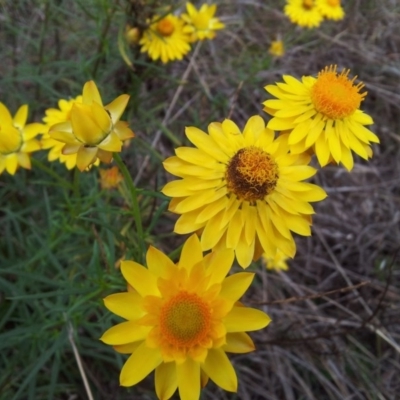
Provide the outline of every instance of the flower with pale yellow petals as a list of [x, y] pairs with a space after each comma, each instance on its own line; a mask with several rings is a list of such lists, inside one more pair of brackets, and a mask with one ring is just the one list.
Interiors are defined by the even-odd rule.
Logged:
[[271, 257], [264, 253], [262, 257], [263, 262], [265, 263], [265, 267], [269, 270], [281, 271], [280, 270], [286, 271], [288, 270], [288, 266], [287, 262], [288, 258], [285, 254], [278, 250], [273, 257]]
[[325, 18], [335, 20], [340, 20], [344, 18], [345, 14], [345, 13], [341, 5], [341, 0], [315, 0], [316, 4], [316, 6], [319, 10], [320, 12]]
[[100, 182], [102, 189], [112, 189], [117, 187], [122, 180], [123, 182], [123, 177], [119, 170], [117, 166], [113, 166], [112, 168], [106, 169], [101, 169], [99, 170], [100, 174]]
[[274, 56], [279, 57], [283, 56], [285, 53], [285, 49], [282, 40], [274, 40], [276, 41], [272, 41], [268, 51], [270, 54]]
[[187, 24], [183, 30], [191, 35], [191, 41], [210, 39], [214, 39], [216, 35], [216, 31], [225, 28], [225, 26], [218, 18], [214, 17], [217, 7], [215, 4], [210, 5], [206, 4], [202, 4], [202, 5], [198, 11], [192, 3], [188, 2], [186, 5], [187, 10], [187, 14], [182, 14], [181, 18], [187, 23]]
[[150, 25], [143, 33], [142, 37], [139, 42], [141, 46], [141, 52], [147, 52], [150, 58], [155, 61], [159, 59], [164, 63], [175, 60], [180, 60], [190, 51], [191, 47], [189, 42], [190, 38], [188, 34], [184, 32], [184, 23], [179, 17], [169, 14], [162, 18], [155, 16]]
[[146, 257], [148, 269], [133, 261], [121, 261], [121, 271], [131, 288], [127, 292], [112, 294], [104, 299], [105, 305], [111, 312], [127, 320], [107, 330], [100, 339], [105, 343], [113, 346], [116, 351], [130, 355], [121, 370], [120, 381], [121, 386], [132, 386], [138, 383], [155, 369], [155, 388], [158, 399], [169, 399], [178, 388], [180, 400], [196, 400], [200, 398], [201, 389], [209, 379], [222, 388], [231, 392], [237, 392], [237, 378], [234, 368], [225, 353], [246, 353], [254, 350], [254, 344], [246, 332], [262, 329], [270, 323], [270, 317], [261, 311], [243, 306], [238, 300], [245, 292], [253, 280], [254, 274], [244, 272], [226, 276], [232, 265], [235, 256], [232, 250], [226, 250], [210, 253], [204, 256], [197, 235], [192, 235], [184, 244], [179, 262], [175, 264], [165, 255], [154, 247], [150, 247]]
[[22, 105], [13, 118], [8, 109], [4, 104], [0, 102], [0, 175], [5, 169], [9, 174], [14, 175], [19, 166], [27, 169], [31, 169], [30, 153], [35, 151], [40, 150], [40, 143], [35, 137], [44, 131], [45, 127], [39, 123], [34, 123], [26, 124], [28, 115], [28, 105]]
[[268, 123], [268, 128], [280, 131], [290, 131], [288, 142], [292, 154], [300, 154], [313, 148], [321, 167], [332, 161], [343, 164], [348, 171], [354, 167], [353, 152], [366, 160], [372, 156], [371, 143], [379, 143], [379, 138], [364, 126], [374, 123], [372, 118], [363, 112], [359, 108], [367, 93], [359, 91], [365, 86], [361, 83], [355, 84], [356, 77], [348, 79], [349, 70], [344, 70], [338, 74], [336, 66], [329, 66], [320, 71], [317, 77], [307, 76], [300, 81], [291, 76], [283, 76], [284, 82], [266, 86], [265, 90], [276, 98], [264, 102], [264, 110], [274, 117]]
[[323, 16], [320, 11], [316, 4], [316, 0], [287, 0], [287, 3], [284, 8], [284, 12], [286, 16], [288, 16], [291, 22], [298, 25], [302, 27], [311, 28], [315, 28], [319, 26], [323, 20]]
[[109, 104], [104, 107], [100, 94], [94, 81], [89, 81], [84, 85], [82, 99], [82, 103], [74, 102], [70, 111], [70, 119], [64, 122], [58, 123], [52, 126], [49, 132], [50, 137], [61, 142], [65, 143], [62, 152], [64, 155], [77, 154], [76, 165], [82, 171], [92, 164], [98, 159], [103, 162], [110, 163], [114, 152], [120, 152], [122, 147], [122, 142], [127, 139], [131, 138], [135, 135], [128, 126], [128, 122], [120, 121], [120, 118], [125, 109], [129, 99], [128, 94], [121, 95]]
[[237, 125], [231, 120], [226, 120], [221, 123], [211, 123], [208, 128], [208, 134], [195, 127], [186, 127], [186, 137], [198, 148], [180, 147], [175, 150], [176, 155], [165, 160], [163, 164], [166, 171], [183, 179], [168, 182], [161, 191], [166, 195], [172, 197], [168, 210], [181, 215], [174, 226], [174, 232], [181, 234], [196, 232], [201, 233], [201, 244], [204, 251], [211, 249], [233, 249], [239, 264], [244, 268], [248, 267], [253, 260], [257, 260], [263, 253], [275, 254], [278, 248], [289, 257], [293, 257], [296, 250], [292, 232], [307, 236], [311, 235], [311, 215], [315, 212], [309, 202], [321, 201], [327, 195], [319, 186], [302, 181], [316, 174], [316, 169], [307, 165], [311, 157], [305, 154], [297, 155], [290, 154], [287, 143], [288, 135], [283, 134], [276, 138], [274, 132], [268, 129], [260, 116], [253, 116], [248, 120], [242, 133]]

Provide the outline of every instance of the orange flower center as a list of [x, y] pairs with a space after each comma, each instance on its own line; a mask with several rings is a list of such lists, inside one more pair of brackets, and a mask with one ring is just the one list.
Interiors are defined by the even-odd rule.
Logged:
[[170, 36], [174, 31], [175, 28], [173, 23], [170, 19], [166, 18], [163, 19], [157, 23], [157, 27], [156, 28], [159, 34], [166, 37]]
[[167, 343], [175, 347], [184, 347], [188, 348], [198, 345], [204, 341], [210, 333], [211, 325], [211, 310], [208, 304], [202, 299], [198, 295], [182, 291], [165, 303], [161, 309], [160, 316], [160, 331], [163, 338]]
[[329, 5], [329, 6], [334, 7], [340, 6], [340, 0], [329, 0], [327, 1]]
[[18, 152], [21, 147], [23, 142], [22, 137], [20, 130], [11, 125], [7, 126], [0, 126], [0, 154], [5, 155]]
[[314, 6], [314, 1], [312, 0], [303, 0], [303, 8], [308, 10], [313, 8]]
[[354, 86], [355, 77], [351, 80], [348, 79], [349, 70], [343, 70], [339, 75], [336, 70], [337, 66], [330, 66], [319, 72], [317, 80], [311, 90], [311, 98], [316, 110], [329, 119], [341, 119], [352, 115], [359, 107], [367, 92], [358, 93], [364, 86], [362, 82]]
[[229, 163], [226, 172], [227, 187], [229, 191], [234, 193], [240, 199], [252, 202], [263, 199], [267, 195], [271, 193], [276, 187], [279, 176], [278, 166], [271, 156], [271, 155], [259, 148], [252, 146], [240, 149], [232, 158]]

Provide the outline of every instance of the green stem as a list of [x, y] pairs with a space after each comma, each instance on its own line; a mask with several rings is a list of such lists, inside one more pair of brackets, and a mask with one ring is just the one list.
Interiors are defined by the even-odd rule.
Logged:
[[138, 262], [143, 263], [145, 253], [146, 249], [144, 238], [143, 228], [139, 206], [137, 196], [137, 190], [134, 184], [131, 176], [124, 162], [123, 162], [119, 153], [114, 153], [113, 157], [121, 172], [124, 177], [125, 182], [128, 188], [132, 202], [131, 206], [132, 206], [133, 217], [134, 217], [136, 228], [139, 244], [140, 253]]

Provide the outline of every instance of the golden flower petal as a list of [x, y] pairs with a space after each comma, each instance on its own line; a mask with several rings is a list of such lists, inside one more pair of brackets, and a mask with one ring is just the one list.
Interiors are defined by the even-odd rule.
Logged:
[[23, 129], [26, 123], [28, 115], [28, 106], [26, 105], [22, 105], [17, 111], [17, 112], [14, 117], [13, 122], [14, 126], [21, 130]]
[[162, 358], [161, 354], [158, 349], [151, 349], [146, 346], [144, 341], [132, 354], [128, 359], [124, 365], [121, 371], [120, 378], [120, 385], [128, 387], [134, 385], [142, 380], [150, 373], [162, 363]]
[[201, 365], [202, 370], [219, 386], [228, 391], [233, 392], [237, 392], [237, 377], [232, 365], [229, 360], [225, 353], [222, 349], [210, 349], [204, 364]]
[[90, 105], [94, 102], [101, 106], [103, 105], [101, 97], [97, 87], [94, 81], [89, 81], [87, 82], [86, 82], [83, 88], [83, 98], [82, 100], [83, 104]]
[[115, 99], [110, 103], [104, 107], [104, 109], [110, 112], [111, 117], [113, 124], [116, 124], [120, 119], [128, 103], [130, 96], [126, 94], [122, 94], [124, 95], [121, 95]]
[[229, 313], [224, 319], [224, 324], [227, 332], [239, 332], [256, 330], [261, 329], [267, 326], [271, 321], [270, 317], [264, 313], [258, 310], [246, 307], [240, 307], [234, 306], [232, 310]]
[[175, 362], [161, 363], [155, 370], [155, 385], [157, 397], [161, 400], [166, 400], [172, 397], [178, 386], [176, 368]]
[[148, 269], [135, 262], [131, 261], [121, 261], [121, 271], [124, 277], [133, 288], [142, 296], [146, 296], [150, 295], [157, 296], [161, 296], [157, 284], [157, 277], [151, 273]]
[[179, 393], [181, 400], [198, 400], [200, 396], [200, 364], [194, 361], [190, 358], [188, 358], [182, 363], [176, 365], [177, 374], [177, 378]]
[[234, 353], [241, 353], [241, 354], [250, 352], [256, 350], [253, 342], [249, 335], [244, 332], [233, 332], [227, 334], [226, 339], [226, 344], [222, 348], [223, 351]]

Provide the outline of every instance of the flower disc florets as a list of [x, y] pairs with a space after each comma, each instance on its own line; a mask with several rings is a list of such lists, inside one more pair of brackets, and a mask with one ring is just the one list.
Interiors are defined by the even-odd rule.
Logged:
[[358, 93], [364, 87], [363, 83], [354, 84], [356, 76], [351, 80], [347, 77], [350, 71], [345, 69], [339, 74], [337, 72], [337, 65], [326, 67], [319, 73], [316, 81], [311, 90], [311, 98], [316, 110], [325, 116], [330, 119], [342, 119], [351, 116], [360, 106], [361, 102], [368, 92]]
[[273, 192], [277, 184], [279, 176], [277, 164], [270, 155], [261, 149], [253, 146], [241, 149], [233, 156], [228, 165], [226, 174], [227, 186], [228, 190], [234, 193], [240, 199], [251, 202], [262, 199], [267, 195]]

